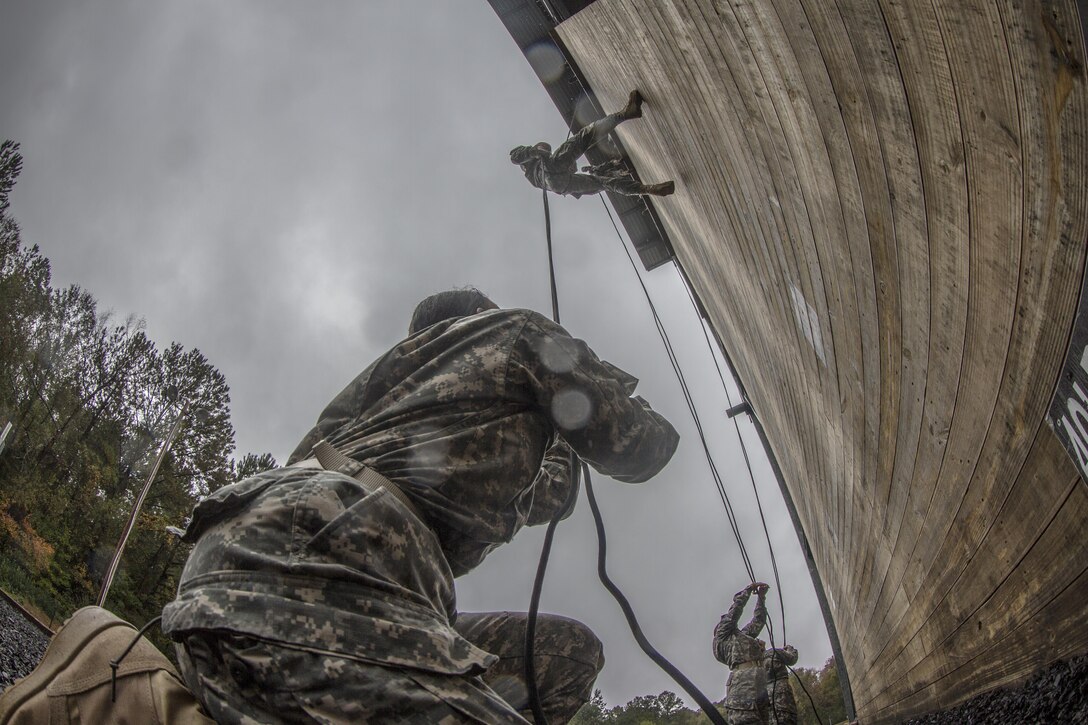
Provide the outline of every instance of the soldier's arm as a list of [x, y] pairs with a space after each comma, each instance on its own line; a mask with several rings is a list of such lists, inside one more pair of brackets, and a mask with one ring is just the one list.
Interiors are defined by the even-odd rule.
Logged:
[[751, 621], [745, 625], [742, 631], [748, 636], [756, 638], [763, 629], [765, 625], [767, 617], [767, 612], [765, 600], [765, 590], [760, 590], [757, 594], [757, 601]]
[[747, 588], [735, 594], [730, 608], [720, 619], [714, 630], [713, 648], [716, 658], [721, 662], [728, 664], [727, 659], [726, 644], [729, 638], [737, 632], [737, 625], [751, 593]]
[[600, 360], [589, 347], [543, 316], [532, 313], [515, 344], [507, 373], [515, 383], [524, 386], [533, 404], [550, 419], [558, 432], [583, 459], [604, 474], [626, 482], [640, 482], [651, 478], [669, 461], [680, 438], [670, 423], [639, 397], [629, 397], [637, 380], [617, 368]]
[[786, 647], [784, 648], [776, 648], [771, 651], [775, 659], [784, 664], [792, 666], [798, 661], [798, 651], [792, 647]]
[[[561, 438], [556, 436], [555, 440], [546, 452], [539, 471], [533, 483], [534, 501], [527, 520], [528, 525], [537, 525], [549, 522], [554, 512], [560, 508], [570, 492], [571, 481], [570, 468], [571, 447]], [[564, 514], [564, 518], [568, 517], [573, 510], [573, 507]]]

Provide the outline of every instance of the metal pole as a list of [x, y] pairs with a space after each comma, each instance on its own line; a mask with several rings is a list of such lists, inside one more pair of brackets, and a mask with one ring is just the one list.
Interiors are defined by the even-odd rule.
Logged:
[[10, 421], [4, 425], [3, 430], [0, 434], [0, 452], [3, 451], [9, 434], [12, 429], [12, 425]]
[[103, 607], [118, 568], [121, 557], [137, 518], [139, 512], [155, 477], [180, 428], [181, 424], [187, 413], [187, 407], [183, 407], [167, 436], [161, 448], [151, 471], [133, 507], [128, 521], [122, 533], [108, 570], [103, 580], [102, 587], [96, 605]]

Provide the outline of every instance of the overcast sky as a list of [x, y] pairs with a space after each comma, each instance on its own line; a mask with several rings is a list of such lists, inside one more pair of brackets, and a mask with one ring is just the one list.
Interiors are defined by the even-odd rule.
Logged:
[[[11, 203], [27, 244], [38, 244], [53, 264], [55, 285], [80, 284], [118, 317], [141, 316], [155, 341], [199, 348], [229, 380], [239, 455], [269, 451], [282, 463], [331, 397], [373, 359], [404, 337], [413, 304], [431, 292], [472, 283], [503, 305], [551, 313], [541, 197], [507, 160], [511, 146], [565, 138], [566, 128], [540, 83], [486, 1], [122, 0], [9, 0], [0, 5], [0, 137], [19, 142], [26, 161]], [[562, 322], [602, 356], [641, 379], [639, 390], [683, 435], [679, 452], [661, 475], [641, 486], [595, 478], [609, 539], [609, 572], [630, 599], [649, 639], [715, 701], [723, 696], [727, 670], [711, 656], [711, 630], [747, 576], [686, 407], [632, 269], [597, 197], [553, 199], [552, 210]], [[620, 611], [596, 579], [596, 538], [584, 493], [575, 514], [559, 527], [541, 608], [588, 622], [605, 643], [607, 664], [597, 683], [611, 705], [678, 687], [637, 649]], [[643, 274], [676, 346], [759, 578], [773, 583], [767, 546], [723, 391], [694, 312], [672, 265]], [[786, 639], [799, 648], [802, 666], [820, 666], [831, 651], [797, 539], [753, 428], [742, 421], [784, 588]], [[457, 584], [460, 610], [526, 610], [544, 529], [526, 530]], [[776, 644], [782, 645], [782, 612], [771, 592]]]

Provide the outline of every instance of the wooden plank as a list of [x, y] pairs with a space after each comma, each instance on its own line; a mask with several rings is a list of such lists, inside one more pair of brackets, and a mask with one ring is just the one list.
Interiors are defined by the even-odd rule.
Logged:
[[[942, 82], [939, 63], [934, 73], [932, 54], [899, 40], [894, 47], [877, 3], [850, 2], [829, 10], [826, 3], [810, 2], [805, 5], [814, 23], [821, 8], [825, 15], [835, 14], [842, 28], [828, 33], [825, 48], [841, 47], [844, 37], [855, 54], [865, 62], [865, 70], [856, 75], [865, 82], [864, 92], [875, 115], [880, 143], [884, 150], [880, 172], [886, 176], [895, 216], [886, 223], [894, 227], [872, 233], [872, 245], [889, 246], [885, 236], [901, 242], [908, 251], [902, 255], [905, 265], [919, 260], [918, 240], [924, 242], [928, 233], [930, 267], [928, 271], [935, 297], [947, 296], [944, 290], [956, 290], [957, 284], [946, 284], [948, 274], [957, 275], [956, 265], [942, 262], [942, 251], [951, 250], [965, 258], [966, 213], [965, 186], [961, 170], [945, 163], [939, 167], [933, 159], [945, 160], [959, 138], [958, 131], [939, 110], [943, 99], [951, 99], [951, 84]], [[955, 340], [956, 323], [945, 315], [934, 315], [929, 340], [920, 344], [913, 325], [906, 328], [912, 343], [904, 346], [904, 358], [913, 349], [927, 348], [919, 355], [922, 365], [905, 362], [897, 436], [901, 433], [892, 472], [881, 488], [886, 501], [884, 518], [900, 522], [904, 491], [917, 492], [906, 474], [913, 466], [917, 480], [932, 456], [912, 456], [919, 446], [932, 448], [934, 441], [944, 442], [929, 432], [945, 426], [934, 426], [934, 418], [940, 416], [928, 396], [923, 414], [921, 402], [919, 377], [928, 367], [929, 383], [934, 377], [954, 389], [958, 379], [960, 344], [935, 345], [942, 335]], [[859, 621], [853, 622], [853, 632], [864, 631], [877, 608], [877, 597], [884, 586], [886, 569], [861, 571]], [[928, 310], [930, 290], [918, 290], [917, 275], [913, 284], [905, 284], [908, 296], [902, 312]], [[856, 103], [856, 94], [836, 89], [845, 115]], [[927, 70], [903, 76], [899, 63]], [[919, 437], [920, 416], [925, 415], [925, 435]], [[902, 547], [908, 536], [888, 537]], [[942, 310], [957, 310], [955, 304], [938, 306]], [[951, 402], [947, 402], [945, 417], [951, 417]], [[846, 71], [837, 77], [847, 79], [851, 76]], [[927, 194], [920, 198], [922, 184]], [[879, 591], [869, 592], [874, 583]], [[930, 319], [925, 312], [919, 318]]]
[[[807, 481], [807, 487], [808, 497], [813, 497], [814, 492], [819, 496], [827, 481], [811, 474], [813, 469], [812, 459], [802, 460], [793, 466], [800, 480]], [[826, 514], [822, 516], [817, 516], [815, 521], [811, 521], [808, 528], [818, 527], [823, 530]], [[753, 24], [751, 20], [740, 17], [738, 21], [742, 27]], [[875, 451], [891, 451], [892, 445], [886, 445], [882, 447], [875, 445]], [[894, 261], [893, 256], [885, 253], [886, 265], [893, 265]], [[894, 441], [894, 435], [886, 426], [887, 440]], [[887, 274], [888, 279], [899, 279], [892, 269]], [[888, 311], [892, 308], [887, 304], [882, 308]], [[815, 538], [817, 541], [828, 538], [824, 536]], [[882, 245], [880, 249], [887, 249], [887, 245]], [[890, 367], [892, 357], [888, 357]], [[731, 22], [725, 25], [732, 26]]]
[[[948, 310], [966, 310], [967, 198], [962, 145], [949, 65], [934, 18], [919, 8], [906, 19], [912, 26], [884, 17], [884, 7], [867, 16], [871, 26], [858, 25], [862, 14], [843, 10], [859, 44], [881, 29], [878, 22], [894, 43], [896, 74], [886, 82], [900, 84], [906, 94], [915, 137], [915, 152], [920, 162], [925, 192], [924, 205], [929, 223], [926, 230], [929, 243], [937, 255], [930, 254], [931, 275], [936, 295], [947, 289], [963, 289], [958, 305], [949, 305]], [[927, 395], [926, 418], [942, 417], [949, 426], [963, 349], [964, 311], [959, 321], [950, 315], [935, 316], [931, 329], [936, 336], [946, 332], [951, 336], [943, 350], [930, 343], [928, 387], [932, 380], [945, 387], [940, 404]], [[896, 501], [902, 501], [902, 494], [908, 489], [916, 501], [931, 492], [943, 452], [944, 436], [932, 436], [932, 427], [920, 442], [916, 472], [919, 483], [898, 480]], [[889, 607], [888, 575], [880, 583], [881, 590], [868, 604], [868, 617], [859, 623], [859, 631], [869, 633]], [[909, 529], [902, 538], [896, 537], [895, 571], [890, 577], [894, 587], [902, 566], [903, 546], [917, 534]], [[884, 644], [883, 637], [862, 638], [869, 668]], [[908, 314], [930, 316], [931, 309], [913, 308]], [[867, 46], [866, 57], [873, 57], [884, 49]], [[957, 255], [965, 259], [959, 265]]]
[[[780, 248], [772, 249], [768, 257], [776, 257], [789, 263], [792, 257], [784, 251], [790, 247], [786, 244], [787, 240], [782, 237], [781, 212], [774, 206], [768, 205], [763, 213], [769, 218], [773, 220], [777, 220], [778, 229], [764, 240], [773, 245], [782, 245]], [[688, 34], [683, 32], [683, 28], [678, 28], [666, 25], [663, 22], [659, 17], [655, 17], [650, 25], [656, 27], [664, 25], [670, 27], [670, 39], [675, 41], [663, 45], [667, 47], [676, 47], [682, 49], [690, 42]], [[801, 382], [804, 390], [799, 390], [797, 395], [793, 396], [793, 402], [805, 402], [807, 398], [803, 391], [809, 391], [818, 390], [814, 384], [804, 384], [806, 378], [794, 378], [794, 380]], [[799, 341], [791, 351], [779, 351], [776, 357], [783, 356], [804, 359], [798, 354], [804, 352]], [[748, 88], [744, 92], [741, 96], [749, 100], [750, 105], [749, 109], [753, 108], [751, 104], [759, 91]], [[787, 332], [794, 326], [791, 318], [785, 321], [781, 320], [776, 321], [779, 329], [783, 329], [784, 324]], [[773, 323], [759, 330], [753, 330], [753, 333], [759, 335], [766, 337], [767, 330], [776, 328]], [[812, 442], [803, 441], [796, 441], [794, 445], [800, 445], [804, 450], [813, 448]], [[812, 416], [811, 411], [799, 410], [797, 415], [801, 417], [808, 416]], [[757, 147], [755, 158], [757, 163], [766, 157], [758, 155], [758, 149], [763, 147]], [[767, 198], [776, 198], [774, 188], [771, 187]], [[762, 175], [764, 180], [772, 179], [769, 171], [765, 171]], [[717, 72], [709, 75], [713, 78], [716, 75], [723, 76], [730, 75], [717, 70]], [[779, 435], [778, 440], [780, 441], [789, 440], [788, 435]], [[643, 6], [648, 10], [652, 11], [655, 5], [651, 3]], [[772, 288], [782, 288], [782, 285], [776, 284], [770, 284]], [[778, 385], [785, 379], [781, 379], [771, 384]], [[743, 236], [745, 231], [743, 229], [738, 232]], [[795, 456], [787, 456], [787, 459], [795, 459]], [[756, 186], [745, 186], [743, 188], [751, 188]], [[763, 271], [764, 277], [767, 277], [767, 272]], [[795, 272], [786, 271], [786, 274], [794, 273], [795, 276]], [[696, 125], [694, 130], [698, 131], [698, 126]], [[756, 401], [757, 409], [761, 409]], [[778, 279], [772, 276], [771, 280]], [[740, 156], [745, 157], [744, 152]], [[779, 266], [783, 263], [779, 260]], [[794, 387], [799, 383], [793, 383]], [[702, 84], [698, 87], [704, 87]]]
[[[1016, 557], [1059, 534], [1033, 529], [1025, 512], [1055, 493], [1045, 486], [1021, 488], [1053, 468], [1052, 445], [1031, 449], [1049, 398], [1083, 267], [1088, 215], [1084, 182], [1088, 112], [1080, 54], [1078, 20], [1071, 0], [937, 0], [925, 4], [892, 0], [598, 1], [560, 27], [560, 34], [595, 91], [612, 109], [636, 86], [648, 97], [647, 117], [619, 131], [644, 178], [678, 178], [678, 194], [654, 203], [684, 267], [732, 358], [760, 417], [827, 587], [856, 699], [881, 716], [945, 701], [1018, 672], [1021, 655], [997, 649], [963, 667], [963, 651], [977, 652], [1014, 630], [1033, 628], [1037, 610], [1022, 607], [1014, 592], [1057, 574], [1032, 574]], [[796, 313], [801, 298], [816, 314], [808, 331]], [[815, 351], [813, 329], [826, 345], [822, 361]]]
[[1087, 620], [1084, 595], [1087, 590], [1088, 544], [1080, 532], [1088, 510], [1088, 492], [1076, 477], [1065, 481], [1068, 494], [1055, 517], [1009, 577], [1000, 583], [986, 603], [963, 618], [947, 638], [943, 649], [923, 661], [866, 707], [865, 712], [893, 713], [896, 719], [912, 715], [911, 707], [929, 708], [934, 700], [942, 707], [950, 707], [980, 690], [1015, 682], [1051, 661], [1077, 651], [1078, 634]]
[[[1064, 349], [1083, 263], [1083, 245], [1061, 244], [1059, 239], [1085, 238], [1084, 215], [1071, 216], [1063, 208], [1062, 187], [1075, 183], [1085, 164], [1083, 144], [1061, 144], [1059, 94], [1068, 65], [1057, 60], [1042, 22], [1043, 16], [1019, 12], [1020, 7], [1000, 6], [1009, 24], [1010, 56], [1016, 65], [1024, 168], [1031, 169], [1035, 178], [1025, 180], [1023, 251], [1019, 273], [1017, 313], [994, 420], [953, 535], [966, 548], [983, 537], [1004, 497], [1005, 482], [1012, 480], [1025, 455], [1028, 437], [1024, 435], [1044, 414]], [[941, 592], [948, 578], [958, 576], [964, 564], [939, 556], [937, 562], [951, 566], [921, 571], [922, 556], [917, 556], [910, 562], [917, 567], [903, 582], [915, 591], [923, 580], [930, 591]], [[898, 622], [900, 644], [915, 635], [924, 611], [920, 607], [909, 621]], [[1054, 150], [1060, 146], [1082, 156], [1064, 161], [1055, 157]], [[1083, 130], [1084, 112], [1067, 115]], [[896, 666], [908, 668], [925, 649]], [[986, 595], [984, 586], [972, 594], [976, 598]], [[1069, 102], [1068, 94], [1060, 101], [1062, 106]]]
[[[885, 680], [880, 690], [860, 695], [866, 700], [877, 697], [935, 650], [942, 649], [955, 660], [962, 656], [958, 650], [949, 651], [945, 641], [962, 623], [977, 619], [974, 614], [1022, 564], [1024, 558], [1046, 533], [1046, 529], [1068, 499], [1075, 473], [1065, 457], [1054, 455], [1061, 450], [1052, 432], [1044, 425], [1039, 425], [1029, 458], [995, 519], [994, 524], [967, 567], [937, 604], [901, 651], [890, 654], [878, 660], [874, 668], [883, 673]], [[1014, 618], [1020, 613], [1014, 608], [1008, 608], [1002, 615]], [[980, 637], [977, 646], [985, 646], [988, 638]], [[1024, 511], [1033, 511], [1033, 516], [1025, 516]]]
[[[980, 455], [997, 399], [1012, 323], [1020, 243], [1021, 178], [1017, 110], [1008, 53], [997, 10], [986, 0], [959, 0], [933, 3], [940, 45], [946, 50], [957, 104], [943, 111], [957, 118], [962, 132], [970, 208], [970, 258], [966, 336], [963, 365], [947, 449], [952, 465], [942, 464], [933, 501], [920, 501], [913, 520], [925, 520], [927, 535], [918, 540], [916, 554], [927, 566], [933, 562], [939, 546], [954, 528], [948, 512], [958, 512], [957, 501]], [[886, 643], [890, 624], [906, 614], [905, 597], [893, 595], [901, 588], [909, 548], [899, 552], [884, 595], [878, 601], [877, 610], [890, 616], [872, 621], [865, 632], [868, 642]], [[943, 563], [959, 565], [970, 553], [970, 546], [948, 551]], [[927, 602], [933, 589], [927, 588], [920, 597]], [[899, 26], [890, 12], [889, 26]]]
[[841, 42], [846, 30], [834, 8], [820, 3], [774, 2], [788, 41], [797, 55], [808, 91], [807, 98], [815, 110], [834, 185], [825, 184], [836, 193], [837, 215], [827, 221], [832, 253], [844, 255], [836, 269], [848, 323], [835, 329], [836, 341], [847, 352], [836, 355], [839, 378], [839, 409], [843, 417], [841, 492], [836, 503], [843, 509], [839, 517], [840, 561], [829, 584], [835, 588], [836, 620], [840, 629], [848, 630], [856, 605], [854, 552], [869, 550], [874, 506], [865, 470], [874, 468], [879, 415], [879, 338], [877, 300], [869, 236], [884, 240], [886, 232], [894, 231], [882, 151], [874, 115], [861, 80], [864, 75], [851, 46]]
[[[666, 139], [630, 133], [623, 129], [625, 143], [637, 160], [644, 154], [655, 158], [681, 159], [697, 168], [717, 169], [722, 163], [740, 183], [728, 179], [699, 189], [714, 188], [726, 204], [748, 204], [734, 216], [735, 221], [723, 220], [712, 198], [709, 204], [691, 204], [691, 200], [683, 200], [685, 214], [672, 215], [674, 197], [661, 207], [662, 217], [667, 226], [676, 223], [670, 232], [674, 239], [682, 238], [674, 232], [693, 217], [697, 219], [686, 239], [721, 239], [722, 247], [702, 251], [710, 255], [711, 263], [697, 268], [713, 272], [706, 275], [693, 274], [693, 282], [704, 299], [721, 300], [729, 312], [723, 314], [719, 306], [716, 324], [730, 323], [743, 332], [738, 335], [722, 335], [727, 341], [732, 340], [742, 350], [751, 349], [751, 340], [768, 339], [780, 346], [795, 323], [786, 316], [782, 302], [770, 308], [752, 308], [750, 302], [767, 298], [733, 293], [743, 288], [744, 278], [730, 263], [733, 256], [724, 245], [749, 239], [754, 231], [764, 233], [749, 244], [752, 249], [761, 249], [768, 260], [775, 260], [772, 270], [788, 255], [775, 252], [773, 245], [782, 244], [780, 217], [770, 204], [754, 205], [747, 194], [737, 194], [736, 189], [758, 189], [770, 176], [761, 155], [742, 145], [727, 157], [722, 158], [703, 147], [694, 154], [689, 151], [687, 144], [699, 144], [702, 138], [715, 139], [719, 147], [724, 146], [717, 134], [724, 134], [731, 145], [737, 145], [750, 124], [739, 102], [729, 102], [741, 92], [731, 85], [732, 74], [717, 67], [700, 73], [697, 83], [689, 76], [681, 77], [679, 94], [685, 102], [653, 109], [654, 118], [669, 126], [668, 139], [682, 139], [684, 144], [670, 146]], [[605, 75], [594, 76], [596, 69], [590, 64], [582, 69], [595, 87], [625, 89], [637, 84], [653, 100], [655, 85], [662, 80], [650, 72], [655, 68], [691, 68], [690, 64], [676, 62], [676, 58], [664, 54], [672, 48], [683, 49], [689, 42], [679, 29], [670, 29], [676, 43], [657, 45], [652, 43], [652, 34], [642, 26], [615, 19], [590, 17], [594, 30], [592, 42], [597, 52], [615, 42], [617, 54], [632, 53], [641, 59], [658, 58], [658, 63], [642, 62], [633, 67], [621, 65], [618, 71], [614, 68]], [[759, 400], [753, 400], [760, 413], [773, 412], [770, 420], [800, 420], [811, 413], [795, 407], [804, 398], [802, 391], [813, 388], [808, 383], [807, 368], [788, 368], [768, 381], [767, 387], [782, 385], [797, 392], [780, 403], [788, 407], [775, 411], [771, 405], [761, 405]], [[761, 358], [772, 373], [781, 365], [790, 366], [799, 358], [797, 344], [790, 354], [782, 354], [781, 348]], [[707, 109], [703, 117], [727, 119], [724, 123], [697, 125], [688, 120], [683, 112], [674, 113], [673, 108], [686, 109], [692, 108]], [[766, 266], [747, 270], [753, 278], [767, 277], [773, 281], [779, 277], [767, 275]], [[677, 252], [682, 261], [690, 260], [691, 248], [678, 243]], [[580, 40], [573, 36], [564, 36], [564, 41], [577, 53]], [[782, 285], [763, 283], [764, 288], [772, 293]], [[715, 223], [705, 224], [700, 214], [710, 217]], [[776, 437], [778, 441], [790, 440], [778, 431]], [[729, 233], [722, 233], [722, 221], [728, 224]], [[593, 6], [575, 20], [593, 12]], [[785, 458], [794, 460], [798, 454], [788, 454]], [[649, 13], [653, 7], [639, 5]], [[778, 333], [768, 335], [768, 331], [778, 329]], [[707, 94], [706, 87], [715, 91]], [[713, 213], [705, 214], [708, 207]]]
[[[761, 39], [769, 37], [779, 40], [779, 26], [760, 33], [760, 26], [775, 20], [751, 5], [732, 4], [733, 17], [723, 19], [722, 27], [733, 28], [752, 51], [755, 62], [762, 68], [762, 85], [768, 101], [761, 109], [773, 146], [779, 152], [771, 157], [775, 185], [786, 189], [786, 194], [778, 197], [784, 220], [794, 243], [803, 288], [812, 289], [799, 300], [792, 280], [782, 280], [782, 285], [789, 284], [798, 316], [812, 325], [805, 335], [818, 351], [819, 386], [810, 393], [813, 417], [825, 419], [805, 437], [810, 454], [803, 463], [806, 473], [794, 480], [810, 477], [821, 481], [819, 511], [811, 525], [821, 527], [832, 535], [821, 537], [826, 544], [820, 554], [825, 566], [834, 561], [841, 546], [837, 535], [842, 483], [841, 472], [842, 426], [838, 405], [835, 342], [831, 332], [836, 316], [842, 318], [841, 305], [828, 309], [827, 298], [835, 299], [835, 293], [828, 291], [825, 252], [820, 252], [816, 229], [826, 225], [823, 221], [813, 223], [814, 216], [822, 218], [821, 200], [812, 190], [815, 173], [807, 168], [813, 161], [804, 145], [814, 134], [799, 127], [804, 123], [814, 124], [810, 107], [800, 101], [799, 74], [790, 75], [797, 65], [784, 59], [782, 42], [762, 43]], [[828, 400], [836, 402], [829, 409]], [[810, 284], [804, 284], [806, 273]]]

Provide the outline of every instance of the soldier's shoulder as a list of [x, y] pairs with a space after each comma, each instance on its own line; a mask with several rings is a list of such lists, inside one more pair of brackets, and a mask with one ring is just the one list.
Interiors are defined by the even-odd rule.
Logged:
[[501, 308], [480, 313], [469, 318], [473, 323], [496, 328], [507, 328], [517, 330], [525, 329], [527, 322], [532, 327], [538, 327], [543, 326], [547, 328], [554, 327], [555, 323], [545, 316], [533, 310], [520, 308]]

